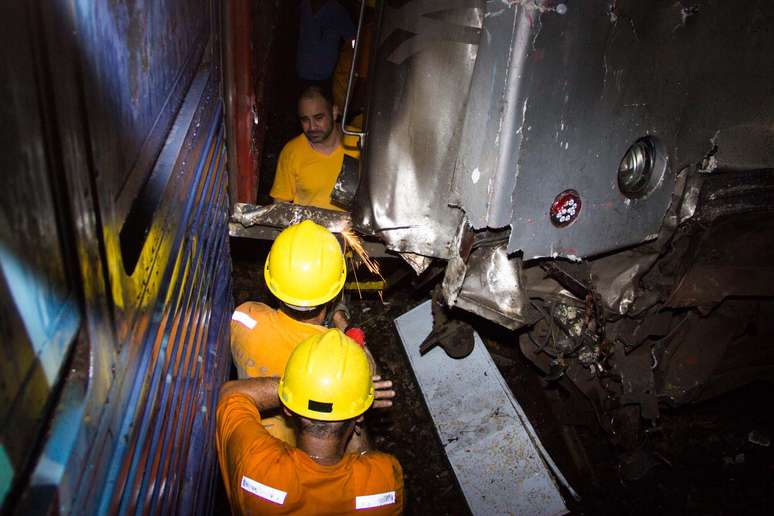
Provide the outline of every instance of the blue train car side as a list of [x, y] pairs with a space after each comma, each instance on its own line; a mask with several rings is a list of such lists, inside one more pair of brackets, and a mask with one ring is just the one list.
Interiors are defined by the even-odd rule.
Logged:
[[216, 464], [212, 437], [217, 389], [229, 372], [228, 320], [231, 310], [231, 276], [227, 228], [229, 201], [221, 85], [220, 1], [212, 0], [138, 1], [128, 2], [53, 0], [49, 2], [11, 1], [0, 7], [3, 106], [2, 159], [5, 182], [0, 195], [0, 329], [2, 333], [0, 397], [0, 502], [5, 512], [19, 514], [58, 514], [203, 513], [211, 508]]

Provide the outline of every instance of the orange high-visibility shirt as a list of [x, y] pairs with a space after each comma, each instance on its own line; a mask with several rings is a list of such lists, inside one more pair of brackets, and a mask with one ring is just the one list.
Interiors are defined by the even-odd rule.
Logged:
[[295, 320], [280, 310], [274, 309], [262, 303], [249, 301], [238, 306], [232, 316], [231, 325], [231, 346], [232, 356], [240, 378], [275, 376], [281, 378], [290, 354], [300, 342], [309, 337], [326, 331], [325, 327]]
[[359, 151], [356, 137], [344, 136], [342, 145], [337, 148], [332, 154], [326, 155], [316, 151], [311, 146], [305, 135], [301, 134], [286, 144], [280, 153], [273, 185], [269, 195], [274, 199], [303, 205], [319, 207], [331, 210], [344, 211], [340, 208], [330, 203], [330, 197], [341, 169], [345, 153], [359, 160]]
[[[231, 327], [231, 345], [232, 357], [240, 379], [269, 376], [281, 377], [291, 353], [299, 343], [309, 337], [326, 331], [325, 327], [298, 321], [290, 317], [285, 313], [258, 302], [246, 302], [238, 307], [232, 316]], [[270, 417], [263, 418], [264, 425], [271, 435], [280, 439], [291, 445], [295, 445], [295, 433], [280, 411]]]
[[347, 454], [337, 465], [325, 466], [317, 464], [302, 450], [292, 447], [269, 435], [262, 425], [260, 413], [249, 397], [239, 393], [233, 393], [219, 400], [217, 411], [217, 452], [224, 482], [234, 514], [348, 514], [393, 515], [402, 513], [404, 500], [402, 467], [393, 456], [378, 452], [368, 452], [361, 454]]

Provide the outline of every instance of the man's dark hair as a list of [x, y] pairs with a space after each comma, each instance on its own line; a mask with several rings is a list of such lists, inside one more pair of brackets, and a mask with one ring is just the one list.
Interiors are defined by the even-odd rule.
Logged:
[[318, 316], [327, 305], [327, 304], [320, 305], [311, 310], [303, 311], [305, 310], [297, 310], [283, 303], [281, 306], [281, 310], [290, 317], [295, 320], [300, 321], [306, 321], [314, 318]]
[[333, 107], [333, 100], [332, 93], [325, 88], [319, 85], [310, 85], [304, 88], [299, 96], [299, 100], [304, 99], [313, 99], [317, 97], [323, 98], [327, 103], [329, 107]]
[[322, 421], [310, 419], [294, 414], [293, 419], [299, 432], [306, 433], [313, 436], [322, 438], [325, 437], [341, 437], [345, 435], [352, 420], [336, 421]]

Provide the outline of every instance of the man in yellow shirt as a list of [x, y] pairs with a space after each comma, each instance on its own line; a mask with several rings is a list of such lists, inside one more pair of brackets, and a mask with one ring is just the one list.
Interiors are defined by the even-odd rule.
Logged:
[[[335, 326], [355, 338], [365, 349], [364, 336], [361, 330], [349, 327], [348, 315], [332, 302], [340, 292], [346, 279], [345, 261], [339, 244], [334, 235], [325, 228], [307, 220], [287, 228], [275, 239], [266, 261], [264, 275], [267, 287], [283, 303], [279, 309], [274, 309], [262, 303], [249, 301], [238, 306], [231, 319], [231, 348], [233, 360], [240, 379], [253, 377], [280, 376], [284, 370], [289, 356], [298, 344], [306, 338], [326, 332], [324, 322], [331, 307], [334, 311], [332, 321]], [[266, 412], [262, 416], [264, 426], [274, 436], [290, 444], [295, 444], [293, 431], [283, 414]], [[366, 352], [373, 367], [373, 360], [366, 348]]]
[[275, 201], [289, 202], [339, 211], [344, 211], [330, 202], [330, 197], [345, 159], [359, 159], [359, 151], [356, 137], [344, 136], [336, 121], [339, 116], [339, 107], [333, 104], [327, 93], [320, 86], [309, 86], [302, 92], [298, 104], [298, 113], [303, 133], [286, 144], [280, 153], [274, 181], [270, 194]]
[[[401, 466], [393, 456], [375, 451], [346, 453], [347, 442], [351, 439], [357, 422], [371, 405], [390, 406], [391, 382], [372, 377], [366, 355], [360, 346], [337, 330], [330, 330], [325, 333], [310, 337], [298, 345], [289, 358], [281, 380], [270, 378], [255, 378], [228, 382], [221, 388], [217, 411], [217, 454], [233, 514], [356, 514], [365, 509], [369, 514], [394, 515], [402, 514], [404, 502], [403, 476]], [[270, 435], [262, 424], [263, 412], [282, 407], [295, 428], [298, 447], [292, 447]]]

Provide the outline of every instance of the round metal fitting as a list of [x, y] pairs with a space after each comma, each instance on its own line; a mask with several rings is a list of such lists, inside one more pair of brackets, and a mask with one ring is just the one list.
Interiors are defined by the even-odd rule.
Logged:
[[581, 199], [577, 191], [569, 189], [558, 194], [550, 206], [549, 214], [551, 222], [555, 226], [560, 228], [568, 226], [574, 222], [580, 213], [582, 205]]
[[666, 168], [666, 159], [662, 148], [658, 141], [650, 135], [638, 140], [628, 148], [619, 165], [617, 181], [619, 189], [627, 198], [636, 199], [645, 197], [655, 190], [662, 181]]

